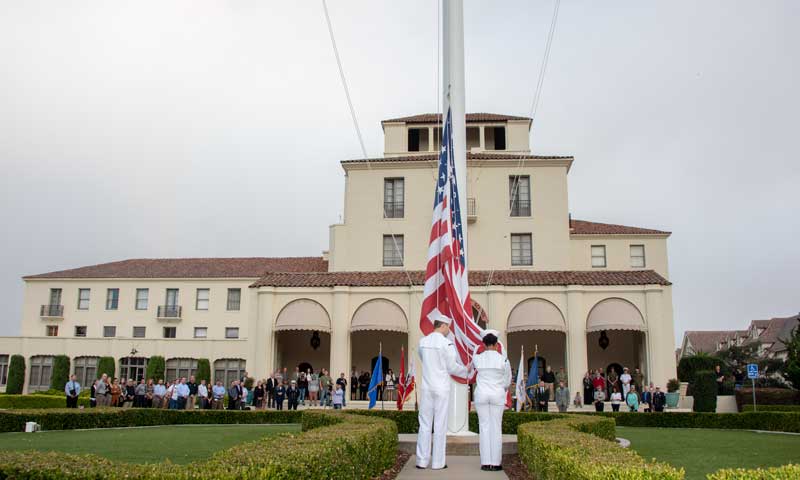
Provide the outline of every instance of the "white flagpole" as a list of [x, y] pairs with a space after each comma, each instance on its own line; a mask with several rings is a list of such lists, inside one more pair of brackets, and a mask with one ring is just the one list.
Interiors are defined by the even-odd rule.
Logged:
[[[443, 77], [442, 81], [443, 93], [443, 118], [450, 108], [452, 119], [453, 153], [456, 172], [456, 180], [458, 185], [459, 203], [462, 219], [467, 213], [466, 125], [465, 118], [464, 57], [463, 0], [442, 0], [443, 40]], [[451, 380], [451, 393], [449, 405], [448, 428], [448, 435], [470, 435], [468, 411], [469, 387]], [[463, 238], [462, 246], [467, 253], [467, 226], [462, 222]], [[465, 255], [465, 262], [468, 266], [467, 255]]]

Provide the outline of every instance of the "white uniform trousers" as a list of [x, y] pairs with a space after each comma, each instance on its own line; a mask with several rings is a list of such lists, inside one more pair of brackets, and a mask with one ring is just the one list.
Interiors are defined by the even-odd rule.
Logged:
[[[442, 469], [445, 465], [446, 437], [447, 430], [449, 391], [440, 391], [422, 390], [421, 395], [420, 410], [418, 415], [419, 421], [419, 426], [416, 453], [416, 465], [425, 468], [429, 465], [434, 469]], [[433, 440], [432, 453], [431, 457], [431, 440]]]
[[475, 407], [478, 415], [479, 423], [479, 441], [481, 465], [490, 465], [497, 466], [501, 465], [502, 459], [502, 420], [504, 409], [504, 405], [497, 405], [485, 403], [475, 403]]

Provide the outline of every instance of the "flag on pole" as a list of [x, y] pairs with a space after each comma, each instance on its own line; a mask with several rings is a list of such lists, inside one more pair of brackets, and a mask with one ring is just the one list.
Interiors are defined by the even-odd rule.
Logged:
[[405, 380], [405, 385], [404, 402], [408, 399], [415, 388], [415, 369], [414, 356], [412, 355], [409, 362], [409, 371]]
[[519, 412], [524, 404], [527, 403], [527, 395], [525, 386], [524, 373], [524, 350], [525, 349], [521, 348], [521, 355], [519, 365], [517, 370], [516, 385], [516, 411]]
[[375, 405], [377, 401], [378, 389], [383, 384], [382, 355], [382, 350], [379, 346], [379, 354], [375, 365], [373, 369], [370, 383], [368, 389], [369, 404], [368, 409], [372, 409]]
[[396, 388], [397, 388], [397, 407], [398, 411], [402, 411], [405, 398], [406, 375], [405, 374], [405, 363], [404, 350], [401, 345], [400, 360], [400, 368], [399, 375]]
[[[472, 317], [472, 304], [469, 291], [467, 266], [464, 245], [462, 214], [460, 206], [453, 150], [452, 119], [451, 109], [448, 109], [442, 137], [442, 145], [439, 159], [438, 178], [435, 197], [420, 321], [420, 327], [425, 336], [433, 331], [433, 323], [437, 320], [447, 321], [451, 326], [450, 338], [455, 344], [458, 354], [458, 361], [465, 366], [470, 365], [473, 352], [481, 342], [481, 329]], [[474, 379], [474, 371], [471, 378], [452, 377], [463, 384]]]
[[[531, 366], [528, 374], [528, 378], [526, 387], [526, 391], [532, 392], [535, 389], [539, 382], [538, 357], [538, 344], [535, 349], [535, 353], [533, 362]], [[532, 393], [528, 398], [533, 398]]]

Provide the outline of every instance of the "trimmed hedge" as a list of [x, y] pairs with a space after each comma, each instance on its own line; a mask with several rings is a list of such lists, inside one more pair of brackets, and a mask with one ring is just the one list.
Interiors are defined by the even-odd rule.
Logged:
[[[9, 394], [5, 395], [0, 395], [0, 409], [53, 409], [66, 407], [66, 396], [44, 395], [26, 395]], [[78, 397], [78, 406], [89, 407], [90, 401], [88, 397]]]
[[678, 364], [677, 369], [678, 379], [683, 382], [694, 383], [696, 373], [702, 371], [714, 371], [716, 366], [720, 365], [723, 374], [728, 374], [726, 365], [719, 359], [704, 353], [681, 358]]
[[762, 405], [758, 404], [756, 409], [754, 411], [754, 407], [751, 403], [747, 405], [743, 405], [743, 412], [751, 412], [755, 411], [760, 412], [795, 412], [800, 413], [800, 405]]
[[715, 412], [717, 403], [717, 385], [715, 372], [708, 370], [695, 372], [692, 393], [694, 399], [693, 408], [693, 412]]
[[[304, 426], [301, 434], [288, 433], [249, 442], [218, 452], [208, 459], [187, 465], [164, 463], [140, 465], [125, 465], [92, 455], [78, 455], [50, 452], [0, 452], [0, 478], [31, 479], [113, 479], [132, 478], [158, 480], [165, 479], [210, 479], [272, 478], [281, 479], [312, 478], [371, 478], [379, 475], [394, 463], [397, 446], [397, 430], [394, 423], [389, 420], [329, 412], [223, 412], [185, 412], [173, 411], [178, 414], [175, 418], [224, 418], [274, 420], [266, 423], [285, 423], [286, 414], [293, 415]], [[72, 415], [78, 417], [85, 416], [73, 411]], [[141, 412], [152, 412], [152, 410], [137, 410]]]
[[[395, 422], [400, 433], [418, 433], [418, 412], [413, 410], [401, 411], [359, 410], [349, 410], [348, 413], [359, 415], [377, 417], [389, 419]], [[553, 413], [516, 412], [506, 411], [503, 416], [502, 427], [503, 434], [516, 434], [519, 425], [523, 423], [534, 421], [548, 421], [563, 417], [563, 414]], [[478, 417], [476, 412], [469, 412], [469, 430], [473, 432], [479, 432], [479, 426]]]
[[[756, 388], [756, 401], [759, 411], [762, 405], [800, 405], [800, 390], [796, 390], [777, 388]], [[742, 411], [745, 405], [752, 405], [752, 397], [753, 399], [752, 387], [738, 389], [735, 393], [736, 401], [739, 410]]]
[[707, 475], [707, 480], [795, 480], [800, 478], [800, 465], [790, 464], [779, 467], [773, 467], [765, 469], [760, 468], [756, 469], [723, 469]]
[[646, 461], [632, 450], [619, 447], [613, 440], [615, 435], [615, 425], [613, 419], [580, 415], [564, 415], [563, 417], [544, 423], [535, 421], [522, 424], [518, 429], [518, 451], [529, 472], [538, 480], [585, 479], [684, 479], [684, 471], [663, 463]]
[[205, 379], [208, 384], [211, 379], [210, 361], [206, 358], [202, 358], [198, 360], [197, 369], [195, 373], [196, 382], [199, 384], [201, 380]]
[[70, 358], [66, 355], [56, 355], [53, 359], [53, 363], [51, 377], [50, 388], [53, 389], [63, 390], [66, 384], [69, 380], [70, 370]]
[[11, 394], [20, 394], [23, 392], [25, 377], [25, 361], [23, 356], [19, 355], [12, 355], [10, 359], [7, 381], [6, 393]]
[[146, 371], [146, 379], [153, 379], [156, 383], [160, 380], [165, 380], [165, 360], [163, 356], [153, 356], [148, 359]]
[[107, 357], [100, 357], [98, 361], [97, 370], [97, 379], [101, 378], [102, 374], [104, 373], [108, 375], [108, 377], [114, 378], [116, 375], [116, 368], [115, 359], [112, 357], [105, 356]]

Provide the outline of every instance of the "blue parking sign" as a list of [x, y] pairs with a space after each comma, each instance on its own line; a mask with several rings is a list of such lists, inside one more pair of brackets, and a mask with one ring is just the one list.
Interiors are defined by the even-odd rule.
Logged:
[[747, 367], [748, 378], [751, 379], [757, 379], [758, 377], [758, 365], [756, 364], [748, 364]]

